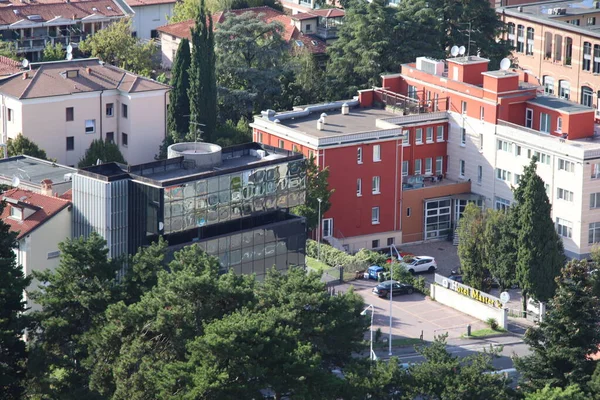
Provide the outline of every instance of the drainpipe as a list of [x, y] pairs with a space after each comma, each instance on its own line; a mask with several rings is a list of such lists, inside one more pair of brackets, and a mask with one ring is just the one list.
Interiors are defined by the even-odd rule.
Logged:
[[169, 94], [169, 90], [166, 90], [164, 94], [164, 138], [165, 140], [168, 134], [167, 130], [168, 114], [167, 95]]
[[397, 229], [397, 225], [398, 215], [397, 210], [398, 212], [398, 199], [397, 201], [398, 195], [398, 140], [396, 140], [395, 159], [395, 170], [394, 189], [395, 187], [394, 194], [394, 231], [398, 230]]
[[100, 140], [103, 140], [103, 101], [102, 101], [104, 89], [100, 91], [100, 109], [99, 122], [100, 136]]

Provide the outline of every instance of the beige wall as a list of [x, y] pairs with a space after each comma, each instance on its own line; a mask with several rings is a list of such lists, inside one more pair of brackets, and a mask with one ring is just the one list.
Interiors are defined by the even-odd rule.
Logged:
[[160, 33], [160, 37], [162, 57], [162, 64], [163, 68], [168, 69], [172, 68], [172, 64], [174, 60], [179, 44], [181, 40], [169, 34]]
[[[76, 166], [94, 139], [106, 139], [106, 132], [114, 132], [114, 137], [128, 163], [135, 164], [152, 161], [165, 135], [166, 112], [166, 91], [154, 91], [137, 94], [128, 94], [113, 90], [107, 90], [102, 93], [96, 92], [27, 100], [18, 100], [4, 96], [4, 103], [1, 116], [8, 138], [13, 138], [22, 133], [46, 151], [49, 158], [56, 159], [60, 164]], [[95, 132], [86, 134], [85, 120], [95, 120]], [[74, 107], [74, 121], [66, 121], [66, 111], [67, 107]], [[129, 143], [126, 148], [122, 145], [121, 131], [128, 133]], [[67, 152], [67, 137], [74, 137], [74, 149]], [[106, 116], [106, 106], [109, 102], [113, 104], [113, 116]], [[122, 103], [128, 105], [128, 118], [122, 117]], [[8, 108], [13, 109], [13, 121], [7, 121]], [[132, 142], [137, 151], [131, 151]]]
[[387, 238], [394, 238], [394, 244], [398, 245], [402, 243], [402, 231], [389, 231], [391, 232], [386, 232], [367, 235], [355, 236], [347, 238], [337, 238], [342, 246], [347, 246], [349, 252], [353, 253], [358, 251], [361, 249], [373, 249], [372, 244], [373, 240], [379, 240], [379, 248], [383, 248], [387, 246]]
[[[71, 211], [69, 206], [54, 216], [49, 220], [30, 234], [19, 240], [19, 249], [17, 252], [18, 261], [22, 266], [26, 276], [30, 275], [33, 271], [42, 271], [46, 269], [54, 269], [59, 265], [60, 257], [57, 257], [48, 259], [48, 253], [58, 251], [58, 244], [68, 238], [71, 238]], [[38, 286], [39, 282], [33, 280], [27, 290], [36, 290]], [[25, 297], [30, 308], [33, 305], [26, 292]], [[34, 309], [40, 309], [34, 305]]]

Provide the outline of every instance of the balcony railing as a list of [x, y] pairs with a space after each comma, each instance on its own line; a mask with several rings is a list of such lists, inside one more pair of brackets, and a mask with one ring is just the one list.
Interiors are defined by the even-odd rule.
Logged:
[[317, 36], [324, 40], [336, 38], [338, 37], [338, 31], [337, 27], [324, 27], [320, 26], [318, 27], [317, 28]]
[[49, 42], [53, 46], [59, 43], [64, 47], [69, 44], [70, 44], [77, 48], [78, 43], [85, 39], [87, 35], [82, 33], [81, 35], [63, 36], [54, 37], [50, 36], [44, 36], [24, 37], [19, 39], [9, 40], [4, 40], [8, 42], [14, 43], [17, 51], [36, 51], [44, 49]]

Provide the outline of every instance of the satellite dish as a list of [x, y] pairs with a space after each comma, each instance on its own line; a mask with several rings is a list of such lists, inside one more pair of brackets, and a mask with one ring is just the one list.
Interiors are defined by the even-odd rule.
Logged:
[[20, 184], [20, 180], [17, 176], [13, 177], [11, 184], [12, 187], [18, 187]]
[[500, 63], [500, 69], [504, 71], [508, 70], [510, 68], [511, 62], [508, 58], [503, 58]]
[[164, 229], [164, 225], [163, 222], [159, 222], [158, 227], [159, 227], [159, 231], [162, 231]]
[[72, 53], [73, 49], [72, 45], [70, 43], [68, 46], [67, 44], [66, 51], [68, 53]]
[[450, 52], [453, 57], [456, 57], [458, 55], [459, 51], [459, 50], [458, 46], [452, 46], [451, 50]]
[[460, 55], [464, 55], [466, 51], [466, 48], [464, 46], [460, 46], [459, 49], [459, 53]]
[[505, 305], [510, 300], [510, 296], [508, 292], [502, 292], [500, 295], [500, 299], [503, 304]]
[[66, 59], [69, 61], [70, 61], [74, 58], [73, 57], [72, 53], [67, 53]]
[[27, 68], [29, 65], [29, 61], [27, 59], [23, 59], [21, 65], [22, 63], [22, 67], [24, 68]]

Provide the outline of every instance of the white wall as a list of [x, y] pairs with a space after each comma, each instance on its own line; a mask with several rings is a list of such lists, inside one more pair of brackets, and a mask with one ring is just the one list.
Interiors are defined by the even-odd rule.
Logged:
[[430, 284], [431, 298], [440, 303], [446, 305], [459, 311], [484, 321], [490, 318], [494, 318], [502, 329], [507, 329], [508, 317], [508, 309], [501, 309], [489, 306], [469, 298], [454, 291], [435, 284]]
[[161, 50], [161, 59], [162, 67], [166, 69], [171, 69], [177, 51], [181, 40], [169, 34], [161, 33], [160, 32]]
[[147, 5], [136, 7], [132, 7], [135, 13], [133, 17], [131, 30], [137, 33], [137, 37], [144, 39], [151, 39], [151, 31], [157, 29], [155, 28], [168, 24], [167, 17], [172, 15], [175, 3], [175, 2], [168, 4], [163, 4]]

